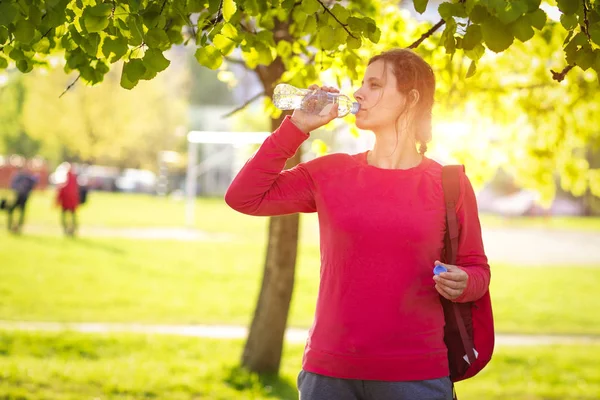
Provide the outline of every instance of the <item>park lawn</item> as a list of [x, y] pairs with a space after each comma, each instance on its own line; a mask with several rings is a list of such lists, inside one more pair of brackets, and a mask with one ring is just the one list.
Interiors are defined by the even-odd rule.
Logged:
[[[259, 377], [237, 368], [243, 345], [241, 341], [146, 335], [89, 335], [65, 332], [57, 333], [0, 332], [0, 399], [13, 400], [76, 400], [193, 399], [227, 400], [232, 399], [297, 399], [296, 377], [301, 365], [302, 345], [285, 345], [280, 377]], [[488, 367], [476, 377], [458, 384], [457, 390], [462, 400], [591, 400], [600, 398], [600, 371], [597, 367], [600, 353], [600, 345], [570, 346], [500, 347]]]
[[[74, 240], [62, 237], [30, 235], [14, 236], [0, 231], [0, 320], [62, 321], [67, 322], [126, 322], [188, 324], [248, 324], [253, 313], [263, 268], [264, 245], [250, 242], [184, 242], [161, 240], [154, 241], [78, 238]], [[491, 291], [493, 298], [496, 325], [498, 332], [600, 334], [600, 315], [595, 307], [600, 275], [594, 267], [557, 266], [544, 268], [494, 265]], [[307, 327], [312, 323], [319, 276], [319, 252], [317, 246], [302, 243], [299, 250], [295, 292], [292, 302], [290, 326]]]
[[[100, 228], [122, 229], [127, 228], [186, 228], [186, 200], [182, 198], [151, 196], [152, 195], [100, 192], [92, 192], [89, 197], [89, 202], [81, 206], [78, 210], [79, 223], [84, 232]], [[224, 233], [236, 240], [264, 241], [267, 235], [268, 218], [250, 216], [239, 213], [228, 207], [222, 198], [196, 198], [193, 224], [189, 227], [210, 233]], [[49, 190], [34, 193], [29, 199], [24, 233], [60, 234], [60, 211], [54, 204], [54, 192]], [[304, 214], [302, 220], [309, 227], [303, 231], [302, 240], [318, 243], [317, 214]], [[4, 216], [0, 214], [0, 223], [4, 224]]]
[[[88, 203], [80, 208], [80, 220], [83, 227], [123, 228], [164, 227], [181, 227], [185, 225], [186, 206], [183, 198], [151, 196], [152, 195], [102, 192], [91, 192]], [[208, 232], [228, 233], [245, 239], [264, 238], [267, 226], [266, 218], [253, 217], [240, 214], [230, 209], [221, 197], [213, 198], [196, 198], [193, 227]], [[600, 231], [600, 217], [508, 217], [486, 214], [481, 214], [481, 223], [484, 228], [532, 228], [589, 231]], [[54, 206], [55, 191], [49, 190], [34, 192], [30, 199], [28, 210], [27, 224], [38, 229], [52, 230], [59, 227], [58, 209]], [[303, 241], [317, 241], [317, 221], [316, 214], [304, 214], [302, 218], [303, 222]]]

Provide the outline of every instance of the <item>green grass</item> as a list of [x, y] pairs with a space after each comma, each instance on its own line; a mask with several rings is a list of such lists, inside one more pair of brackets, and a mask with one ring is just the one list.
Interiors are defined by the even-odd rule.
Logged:
[[[185, 225], [185, 200], [147, 195], [99, 192], [90, 192], [89, 202], [80, 208], [80, 218], [83, 226], [116, 228], [133, 227], [180, 227]], [[200, 198], [196, 200], [194, 227], [209, 232], [226, 232], [246, 238], [263, 238], [266, 231], [266, 219], [247, 216], [235, 212], [227, 207], [222, 198]], [[592, 231], [600, 231], [600, 217], [505, 217], [487, 214], [481, 214], [481, 222], [484, 227], [535, 228]], [[50, 190], [34, 192], [28, 205], [27, 224], [40, 228], [59, 227], [58, 209], [54, 206], [55, 192]], [[314, 240], [317, 222], [316, 215], [304, 214], [302, 218], [305, 226], [303, 240]]]
[[[13, 236], [0, 231], [0, 277], [0, 319], [13, 320], [173, 323], [209, 323], [248, 324], [252, 315], [263, 269], [264, 245], [250, 242], [221, 243], [100, 239], [83, 238], [72, 240], [63, 237], [29, 235]], [[565, 266], [545, 268], [494, 265], [491, 289], [497, 330], [505, 332], [538, 333], [585, 333], [600, 334], [600, 315], [595, 306], [600, 277], [596, 268]], [[312, 322], [318, 285], [319, 267], [319, 251], [316, 245], [302, 244], [299, 251], [295, 290], [291, 309], [290, 322], [292, 326], [308, 327]]]
[[[243, 343], [239, 341], [157, 336], [127, 335], [89, 335], [70, 333], [25, 333], [0, 331], [0, 400], [72, 400], [197, 399], [226, 400], [233, 399], [297, 399], [296, 377], [301, 365], [302, 345], [285, 346], [280, 377], [259, 377], [241, 370], [237, 366]], [[499, 348], [489, 366], [476, 377], [458, 384], [458, 392], [461, 400], [591, 400], [600, 398], [600, 371], [597, 367], [599, 361], [600, 345], [587, 346], [563, 346], [523, 348]]]

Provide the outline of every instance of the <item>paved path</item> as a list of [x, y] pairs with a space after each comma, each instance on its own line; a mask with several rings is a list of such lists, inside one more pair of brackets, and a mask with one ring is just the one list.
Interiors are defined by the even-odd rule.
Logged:
[[485, 228], [483, 232], [484, 246], [489, 259], [495, 262], [502, 262], [514, 264], [543, 266], [547, 264], [582, 265], [600, 267], [600, 232], [584, 231], [546, 230], [539, 228]]
[[[53, 332], [70, 331], [85, 333], [128, 333], [172, 335], [224, 339], [241, 339], [247, 337], [247, 328], [242, 326], [220, 325], [153, 325], [129, 323], [71, 323], [49, 322], [17, 321], [0, 321], [0, 330], [39, 331]], [[584, 335], [530, 335], [500, 334], [495, 337], [497, 345], [525, 346], [563, 344], [600, 344], [600, 336]], [[291, 343], [305, 343], [307, 336], [307, 329], [289, 328], [286, 332], [286, 340]]]

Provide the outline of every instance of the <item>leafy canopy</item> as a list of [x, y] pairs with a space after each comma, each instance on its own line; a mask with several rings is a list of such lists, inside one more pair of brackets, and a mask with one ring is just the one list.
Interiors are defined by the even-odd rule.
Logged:
[[[46, 55], [59, 52], [64, 55], [66, 72], [76, 70], [87, 83], [95, 84], [101, 82], [113, 63], [123, 60], [120, 85], [130, 90], [140, 81], [151, 79], [169, 66], [170, 62], [163, 53], [173, 46], [191, 41], [197, 47], [196, 56], [199, 63], [211, 69], [218, 69], [235, 48], [240, 49], [245, 64], [252, 69], [259, 65], [270, 65], [278, 56], [284, 61], [286, 70], [309, 77], [312, 71], [302, 72], [317, 51], [340, 54], [346, 64], [352, 66], [360, 61], [354, 51], [368, 41], [379, 42], [381, 27], [376, 22], [379, 0], [350, 0], [343, 3], [331, 0], [77, 0], [1, 0], [0, 5], [0, 70], [13, 64], [22, 72], [30, 72], [37, 66], [46, 64]], [[486, 50], [502, 53], [516, 41], [527, 42], [547, 24], [548, 19], [540, 0], [455, 0], [441, 3], [437, 9], [444, 27], [440, 43], [450, 55], [461, 48], [472, 61], [468, 75], [476, 73], [476, 64]], [[556, 5], [560, 13], [560, 22], [568, 32], [563, 48], [567, 66], [600, 71], [600, 3], [592, 0], [558, 0], [549, 4]], [[417, 12], [424, 12], [429, 0], [412, 0]], [[557, 72], [554, 79], [560, 80], [565, 76]], [[380, 25], [387, 22], [379, 19]]]

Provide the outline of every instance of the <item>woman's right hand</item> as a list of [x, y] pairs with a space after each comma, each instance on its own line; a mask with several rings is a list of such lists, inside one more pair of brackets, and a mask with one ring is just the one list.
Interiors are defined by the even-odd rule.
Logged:
[[[299, 109], [294, 110], [291, 119], [292, 123], [303, 132], [307, 134], [316, 129], [317, 129], [335, 119], [338, 115], [338, 107], [334, 104], [332, 104], [327, 107], [319, 114], [311, 114]], [[335, 88], [326, 86], [320, 87], [317, 85], [312, 85], [307, 89], [312, 90], [321, 90], [332, 93], [339, 93], [339, 90]]]

